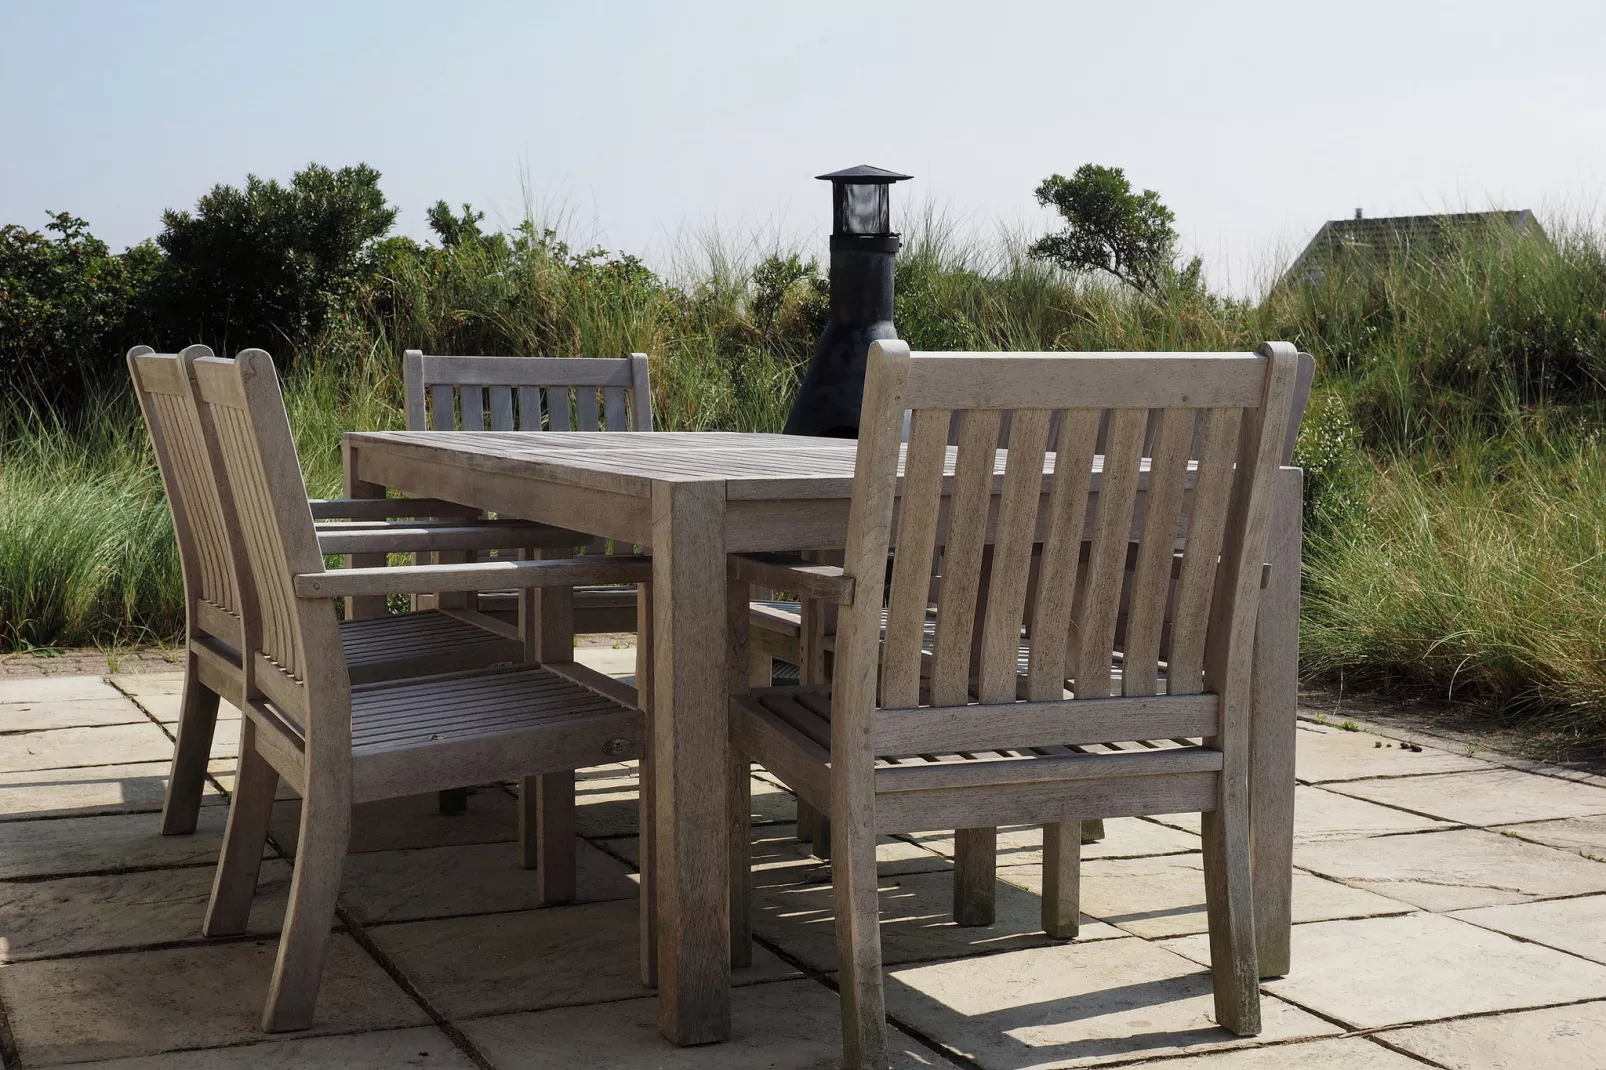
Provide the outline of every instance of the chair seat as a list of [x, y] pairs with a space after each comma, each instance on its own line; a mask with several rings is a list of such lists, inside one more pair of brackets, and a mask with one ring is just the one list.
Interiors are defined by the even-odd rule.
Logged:
[[401, 677], [443, 673], [516, 662], [524, 656], [520, 643], [445, 613], [433, 610], [340, 622], [340, 633], [352, 684], [356, 685]]
[[[967, 791], [989, 788], [1040, 790], [1053, 785], [1150, 777], [1213, 775], [1221, 770], [1222, 754], [1194, 738], [1128, 740], [956, 753], [877, 755], [875, 785], [879, 808], [884, 798], [952, 789]], [[829, 815], [832, 735], [831, 687], [827, 686], [756, 688], [750, 695], [733, 697], [730, 705], [733, 740], [737, 748], [783, 780], [810, 804]], [[945, 827], [1013, 823], [1009, 821], [984, 821], [979, 819]], [[1089, 818], [1119, 816], [1123, 814], [1083, 811], [1074, 816]], [[1179, 803], [1197, 798], [1199, 791], [1182, 791]], [[902, 831], [893, 822], [882, 831]], [[933, 717], [942, 716], [942, 710], [933, 708]]]
[[641, 757], [645, 722], [640, 710], [542, 666], [521, 665], [352, 687], [352, 751], [355, 799], [387, 797], [399, 783], [412, 793], [583, 768]]

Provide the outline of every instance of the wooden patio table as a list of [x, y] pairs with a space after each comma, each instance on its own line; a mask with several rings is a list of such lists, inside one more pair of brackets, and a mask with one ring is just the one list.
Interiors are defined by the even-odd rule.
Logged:
[[[348, 496], [383, 496], [386, 487], [648, 547], [653, 558], [651, 715], [655, 772], [651, 798], [656, 830], [657, 960], [661, 1032], [674, 1044], [719, 1042], [730, 1036], [729, 864], [727, 798], [726, 554], [834, 548], [844, 545], [857, 443], [848, 440], [724, 432], [433, 432], [347, 433], [344, 442]], [[1282, 975], [1288, 968], [1293, 815], [1301, 470], [1285, 467], [1281, 474], [1256, 644], [1252, 810], [1256, 923], [1263, 976]], [[1143, 514], [1141, 481], [1134, 528]], [[1053, 480], [1044, 479], [1045, 507]]]

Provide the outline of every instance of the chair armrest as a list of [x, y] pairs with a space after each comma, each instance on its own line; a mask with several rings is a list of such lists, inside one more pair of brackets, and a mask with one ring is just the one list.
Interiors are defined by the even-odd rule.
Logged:
[[476, 524], [459, 525], [392, 523], [384, 524], [358, 523], [343, 531], [339, 525], [320, 525], [317, 531], [320, 549], [325, 554], [396, 553], [436, 551], [574, 547], [586, 544], [590, 539], [584, 534], [542, 524], [519, 521], [484, 521]]
[[841, 566], [810, 563], [792, 554], [759, 554], [732, 554], [727, 557], [729, 574], [732, 578], [776, 590], [794, 591], [806, 598], [822, 599], [840, 605], [852, 605], [855, 580], [845, 575]]
[[297, 597], [313, 599], [395, 594], [472, 592], [512, 587], [516, 589], [645, 582], [651, 580], [651, 559], [643, 556], [597, 556], [530, 561], [500, 561], [460, 564], [342, 569], [294, 576], [294, 590]]
[[480, 510], [456, 503], [434, 499], [420, 498], [412, 499], [368, 498], [364, 499], [309, 499], [308, 503], [314, 520], [344, 519], [359, 520], [381, 520], [399, 518], [435, 518], [439, 517], [476, 518], [480, 516]]

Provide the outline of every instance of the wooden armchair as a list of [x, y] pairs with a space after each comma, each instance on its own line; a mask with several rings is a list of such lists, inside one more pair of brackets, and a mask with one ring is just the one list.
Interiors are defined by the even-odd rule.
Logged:
[[[567, 590], [578, 584], [642, 582], [650, 577], [650, 561], [630, 556], [326, 570], [272, 362], [261, 350], [246, 350], [234, 362], [203, 355], [191, 362], [200, 432], [217, 472], [231, 491], [239, 522], [228, 534], [245, 562], [239, 583], [244, 714], [239, 769], [219, 865], [203, 931], [210, 936], [236, 935], [246, 928], [277, 782], [281, 775], [303, 798], [291, 889], [262, 1026], [269, 1032], [309, 1027], [335, 908], [354, 803], [461, 785], [552, 774], [642, 755], [644, 726], [631, 689], [564, 659], [399, 681], [356, 684], [341, 640], [334, 599], [436, 591], [470, 591], [497, 586], [523, 590]], [[573, 829], [560, 821], [550, 832], [572, 853]], [[540, 643], [538, 619], [525, 634], [532, 645]]]
[[[757, 760], [831, 820], [836, 925], [847, 1066], [880, 1070], [887, 1062], [879, 938], [875, 836], [883, 832], [1041, 822], [1045, 827], [1043, 922], [1052, 935], [1076, 934], [1075, 866], [1083, 818], [1200, 811], [1217, 1022], [1240, 1035], [1260, 1031], [1248, 830], [1249, 694], [1253, 639], [1276, 477], [1300, 362], [1291, 347], [1264, 345], [1258, 354], [1182, 355], [911, 354], [901, 341], [871, 345], [845, 560], [835, 593], [840, 609], [831, 686], [758, 689], [730, 700], [732, 744], [738, 755]], [[1114, 647], [1140, 475], [1146, 466], [1145, 515], [1127, 602], [1126, 640], [1116, 684]], [[946, 526], [929, 669], [923, 672], [933, 557]], [[949, 424], [957, 413], [960, 425], [950, 504], [942, 509]], [[733, 947], [746, 947], [745, 879], [732, 889]], [[733, 836], [733, 872], [745, 878], [749, 840], [743, 828]], [[994, 479], [1004, 413], [1013, 420], [1002, 480]], [[1168, 598], [1174, 598], [1168, 657], [1159, 654]], [[900, 478], [900, 427], [913, 411], [906, 463]], [[745, 762], [732, 762], [732, 798], [745, 791]], [[1094, 472], [1095, 441], [1108, 421], [1102, 468]], [[1038, 582], [1029, 585], [1034, 544], [1044, 545]], [[1052, 448], [1057, 474], [1045, 495], [1044, 461]], [[990, 581], [981, 583], [986, 547], [992, 547]], [[1179, 539], [1182, 549], [1174, 596], [1171, 579]], [[1084, 565], [1078, 548], [1090, 529], [1091, 549]], [[897, 549], [889, 586], [887, 556]]]
[[[164, 835], [192, 833], [196, 827], [220, 696], [238, 707], [244, 700], [244, 599], [230, 547], [239, 537], [239, 519], [231, 493], [213, 479], [187, 368], [192, 361], [213, 356], [206, 346], [192, 346], [179, 355], [161, 354], [141, 345], [127, 354], [132, 381], [145, 420], [171, 511], [185, 589], [187, 623], [185, 677], [175, 752], [160, 828]], [[321, 553], [372, 554], [382, 562], [386, 553], [427, 550], [468, 551], [516, 543], [559, 546], [577, 536], [520, 521], [484, 523], [463, 507], [443, 501], [374, 499], [308, 501]], [[421, 613], [342, 622], [337, 628], [351, 678], [355, 684], [521, 661], [524, 647], [514, 638], [441, 613]]]
[[[521, 431], [653, 431], [652, 401], [647, 354], [636, 353], [627, 358], [559, 358], [427, 355], [413, 349], [404, 354], [408, 430]], [[575, 591], [575, 628], [579, 634], [634, 631], [637, 613], [635, 592], [600, 587]], [[758, 601], [751, 606], [751, 622], [760, 639], [754, 645], [763, 655], [798, 662], [801, 626], [795, 604]], [[480, 596], [480, 609], [503, 613], [512, 607], [510, 597]]]

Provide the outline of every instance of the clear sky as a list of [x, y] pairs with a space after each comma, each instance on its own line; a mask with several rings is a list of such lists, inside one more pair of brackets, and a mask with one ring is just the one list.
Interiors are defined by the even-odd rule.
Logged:
[[1048, 227], [1030, 192], [1042, 177], [1089, 161], [1124, 167], [1135, 185], [1155, 188], [1175, 212], [1184, 247], [1203, 256], [1213, 283], [1244, 291], [1279, 253], [1297, 249], [1323, 220], [1344, 216], [1528, 206], [1551, 218], [1596, 214], [1606, 178], [1606, 2], [1179, 2], [663, 3], [166, 2], [0, 0], [0, 222], [43, 226], [46, 210], [72, 210], [117, 249], [157, 232], [163, 207], [187, 207], [216, 182], [239, 184], [247, 173], [283, 179], [311, 160], [333, 166], [364, 161], [379, 169], [403, 233], [427, 237], [424, 209], [437, 198], [472, 202], [496, 222], [563, 213], [575, 238], [641, 253], [657, 265], [713, 226], [729, 240], [817, 239], [829, 225], [826, 188], [811, 175], [862, 162], [915, 174], [895, 191], [895, 207], [932, 204], [966, 227]]

